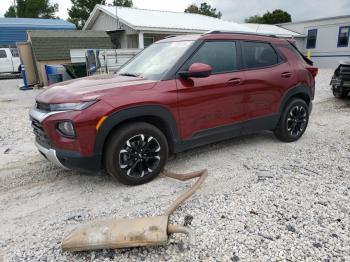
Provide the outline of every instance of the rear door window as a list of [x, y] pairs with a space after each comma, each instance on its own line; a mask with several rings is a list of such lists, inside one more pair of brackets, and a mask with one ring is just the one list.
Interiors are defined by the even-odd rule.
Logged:
[[205, 42], [186, 64], [187, 69], [194, 63], [202, 63], [207, 64], [211, 66], [213, 70], [212, 71], [213, 74], [217, 74], [230, 72], [237, 71], [238, 69], [237, 57], [236, 42], [234, 41], [213, 41]]
[[0, 58], [7, 58], [7, 55], [5, 50], [0, 50]]
[[260, 42], [246, 41], [242, 41], [243, 61], [246, 69], [254, 69], [268, 67], [278, 64], [280, 61], [280, 59], [278, 55], [272, 46], [268, 43]]

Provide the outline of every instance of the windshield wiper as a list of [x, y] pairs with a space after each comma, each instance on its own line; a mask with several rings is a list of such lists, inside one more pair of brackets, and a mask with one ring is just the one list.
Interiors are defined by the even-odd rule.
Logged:
[[127, 76], [134, 77], [138, 77], [141, 75], [139, 74], [130, 73], [126, 72], [127, 73], [118, 74], [121, 76]]

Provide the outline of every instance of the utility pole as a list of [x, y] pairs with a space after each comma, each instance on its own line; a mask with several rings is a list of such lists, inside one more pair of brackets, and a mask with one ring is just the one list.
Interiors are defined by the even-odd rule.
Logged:
[[16, 16], [17, 19], [18, 16], [17, 11], [16, 0], [13, 0], [13, 4]]

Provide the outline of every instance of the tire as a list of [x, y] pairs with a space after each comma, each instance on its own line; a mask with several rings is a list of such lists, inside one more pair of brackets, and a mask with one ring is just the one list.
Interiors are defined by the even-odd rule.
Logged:
[[142, 122], [135, 122], [123, 126], [112, 133], [107, 142], [104, 154], [105, 167], [107, 172], [121, 183], [128, 185], [137, 185], [146, 183], [154, 179], [163, 169], [168, 157], [168, 144], [165, 135], [156, 127], [150, 124]]
[[309, 108], [307, 104], [304, 100], [297, 98], [293, 98], [295, 99], [290, 100], [282, 113], [278, 124], [274, 132], [275, 136], [280, 140], [284, 142], [293, 142], [299, 139], [304, 133], [307, 127], [309, 119]]
[[345, 98], [347, 97], [349, 92], [345, 90], [340, 86], [337, 88], [334, 86], [332, 86], [332, 90], [334, 97], [341, 99]]

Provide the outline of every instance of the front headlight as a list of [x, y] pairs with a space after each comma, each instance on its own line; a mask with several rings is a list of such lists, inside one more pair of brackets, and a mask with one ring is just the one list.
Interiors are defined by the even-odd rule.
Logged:
[[74, 138], [75, 136], [75, 129], [73, 123], [70, 121], [62, 121], [57, 124], [57, 129], [58, 131], [62, 136], [70, 138]]
[[93, 101], [88, 101], [76, 103], [70, 103], [54, 104], [50, 104], [50, 111], [64, 111], [79, 110], [77, 111], [83, 110], [87, 108], [97, 102], [97, 100], [91, 100]]

